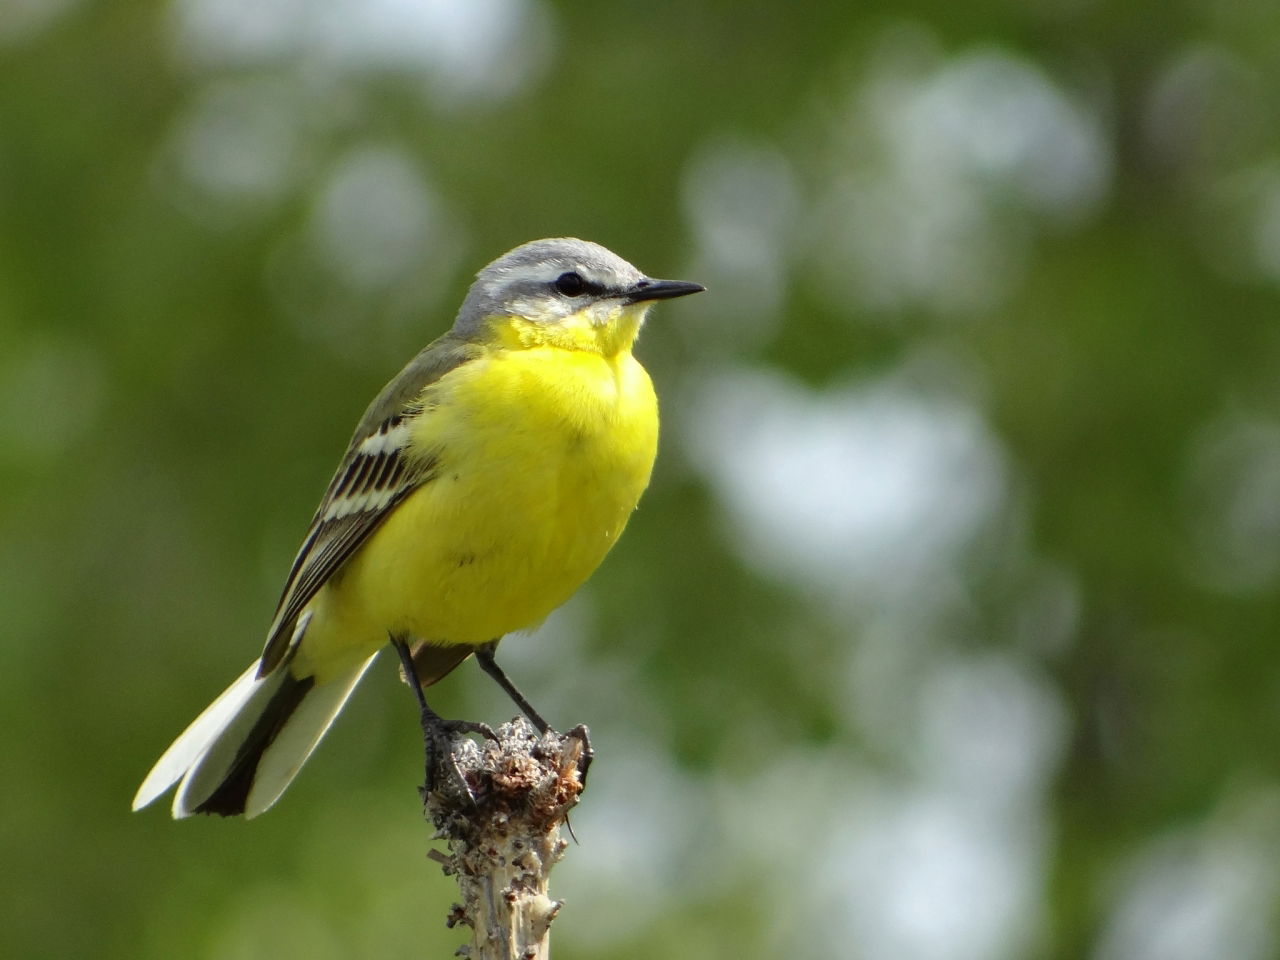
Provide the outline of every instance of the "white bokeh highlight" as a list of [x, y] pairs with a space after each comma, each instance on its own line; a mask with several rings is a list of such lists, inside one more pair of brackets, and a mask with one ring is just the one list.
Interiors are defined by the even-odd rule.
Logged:
[[1229, 791], [1229, 799], [1206, 820], [1148, 840], [1132, 856], [1116, 878], [1108, 898], [1107, 921], [1091, 960], [1199, 960], [1230, 957], [1234, 960], [1265, 960], [1276, 956], [1278, 941], [1273, 907], [1280, 877], [1275, 858], [1280, 801], [1273, 788]]
[[961, 400], [924, 394], [892, 374], [876, 381], [847, 383], [816, 392], [769, 368], [707, 370], [691, 391], [682, 432], [686, 454], [714, 486], [726, 510], [725, 526], [746, 564], [807, 591], [903, 600], [949, 568], [1002, 502], [1007, 482], [1001, 449], [977, 410]]
[[[692, 348], [712, 346], [721, 352], [745, 352], [775, 333], [781, 321], [802, 210], [802, 200], [797, 176], [784, 152], [770, 145], [726, 139], [705, 144], [689, 161], [683, 176], [683, 203], [694, 238], [696, 256], [685, 270], [717, 293], [700, 304], [697, 334], [686, 326], [680, 328]], [[703, 324], [714, 324], [716, 329], [709, 332]]]
[[1190, 451], [1186, 480], [1188, 529], [1186, 563], [1193, 577], [1216, 590], [1245, 593], [1273, 588], [1280, 575], [1280, 430], [1280, 421], [1236, 410], [1213, 419], [1198, 432]]
[[180, 117], [170, 137], [167, 154], [184, 192], [180, 199], [189, 209], [198, 208], [205, 221], [265, 213], [290, 192], [304, 170], [307, 141], [304, 105], [293, 86], [278, 79], [250, 78], [227, 78], [206, 84]]
[[310, 240], [326, 267], [353, 289], [374, 292], [408, 280], [413, 273], [424, 268], [437, 224], [441, 217], [441, 205], [429, 184], [407, 155], [391, 146], [371, 145], [363, 146], [340, 158], [320, 188], [310, 225]]
[[52, 28], [61, 20], [74, 12], [83, 0], [5, 0], [0, 7], [0, 47], [17, 46], [35, 39], [46, 30]]
[[549, 61], [554, 36], [548, 11], [536, 0], [283, 0], [267, 4], [252, 0], [179, 0], [174, 9], [174, 40], [184, 60], [205, 70], [296, 63], [330, 74], [399, 73], [421, 77], [424, 93], [437, 105], [460, 105], [507, 97], [536, 80]]
[[883, 315], [921, 308], [941, 317], [973, 315], [995, 307], [1016, 288], [1033, 225], [1064, 226], [1087, 220], [1100, 205], [1110, 185], [1111, 154], [1098, 117], [1029, 61], [996, 47], [944, 58], [931, 32], [907, 24], [884, 32], [870, 61], [867, 77], [850, 93], [844, 115], [831, 131], [832, 142], [814, 210], [813, 254], [831, 307], [846, 311], [853, 307]]

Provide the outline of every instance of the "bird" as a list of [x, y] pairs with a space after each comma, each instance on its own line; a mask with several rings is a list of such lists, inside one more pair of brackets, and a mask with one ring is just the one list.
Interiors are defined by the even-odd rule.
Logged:
[[582, 585], [616, 542], [649, 482], [658, 444], [658, 406], [651, 379], [631, 351], [652, 304], [704, 291], [702, 284], [650, 278], [602, 245], [574, 238], [550, 238], [519, 245], [478, 271], [449, 330], [427, 346], [373, 399], [354, 431], [285, 580], [262, 654], [184, 730], [154, 765], [135, 794], [133, 810], [145, 808], [176, 784], [172, 815], [257, 816], [275, 804], [330, 726], [381, 650], [393, 646], [427, 719], [423, 691], [472, 655], [544, 733], [548, 726], [506, 678], [493, 656], [501, 637], [536, 627]]

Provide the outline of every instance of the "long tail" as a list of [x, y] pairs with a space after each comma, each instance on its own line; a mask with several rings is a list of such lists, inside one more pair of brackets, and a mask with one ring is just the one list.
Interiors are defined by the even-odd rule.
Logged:
[[133, 810], [142, 809], [180, 780], [171, 811], [176, 819], [199, 813], [257, 816], [275, 803], [319, 742], [376, 656], [375, 654], [342, 676], [318, 685], [313, 678], [295, 678], [285, 663], [262, 679], [257, 676], [258, 662], [253, 664], [187, 727], [156, 763], [134, 797]]

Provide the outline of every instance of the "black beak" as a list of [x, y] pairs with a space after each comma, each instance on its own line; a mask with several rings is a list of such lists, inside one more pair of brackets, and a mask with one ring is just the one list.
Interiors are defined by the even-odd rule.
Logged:
[[643, 302], [671, 299], [702, 292], [706, 289], [703, 285], [691, 282], [643, 278], [623, 295], [624, 302], [633, 304]]

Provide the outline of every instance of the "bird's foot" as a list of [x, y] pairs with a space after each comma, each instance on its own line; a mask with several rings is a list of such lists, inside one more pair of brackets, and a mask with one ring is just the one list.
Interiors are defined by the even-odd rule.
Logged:
[[442, 730], [446, 733], [456, 735], [476, 734], [494, 742], [500, 742], [500, 738], [490, 725], [482, 722], [462, 720], [441, 720], [439, 722]]
[[424, 789], [424, 797], [449, 783], [455, 788], [456, 792], [467, 798], [473, 806], [477, 805], [477, 797], [474, 788], [468, 781], [457, 760], [456, 749], [458, 738], [474, 733], [494, 742], [500, 741], [498, 735], [487, 723], [462, 720], [446, 720], [428, 709], [422, 712], [421, 723], [424, 742], [426, 779]]

